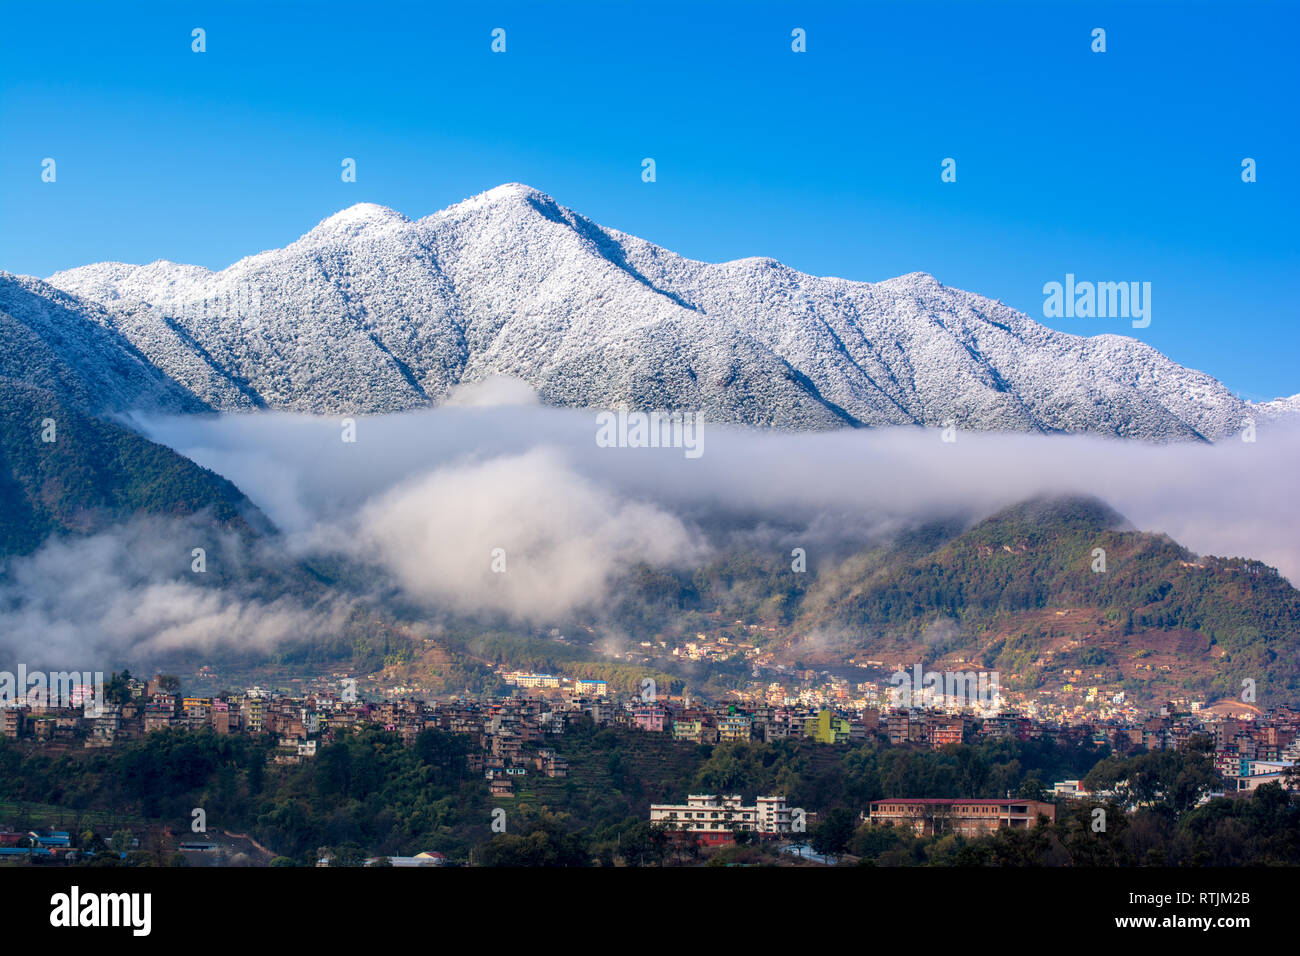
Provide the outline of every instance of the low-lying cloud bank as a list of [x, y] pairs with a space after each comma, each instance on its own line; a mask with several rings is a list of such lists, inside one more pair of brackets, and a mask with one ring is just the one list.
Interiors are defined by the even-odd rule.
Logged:
[[[350, 614], [351, 603], [330, 595], [312, 607], [292, 595], [270, 596], [257, 586], [259, 562], [283, 562], [283, 556], [254, 550], [233, 534], [214, 534], [211, 526], [192, 519], [141, 518], [107, 531], [82, 538], [53, 538], [32, 556], [10, 560], [0, 581], [0, 648], [14, 658], [0, 667], [12, 671], [18, 663], [33, 667], [98, 670], [121, 663], [154, 662], [182, 651], [267, 651], [306, 634], [338, 632]], [[202, 571], [196, 570], [194, 548], [202, 548]]]
[[[680, 448], [598, 448], [594, 412], [518, 406], [444, 408], [356, 420], [355, 442], [343, 442], [340, 420], [278, 413], [143, 421], [147, 433], [234, 481], [304, 548], [318, 544], [324, 529], [360, 536], [373, 555], [392, 543], [408, 554], [417, 534], [445, 541], [447, 560], [487, 563], [487, 548], [508, 546], [543, 557], [534, 545], [542, 540], [561, 564], [544, 572], [589, 575], [581, 556], [603, 564], [634, 548], [650, 561], [690, 563], [703, 544], [689, 530], [779, 529], [819, 546], [857, 546], [938, 515], [977, 518], [1041, 493], [1094, 494], [1143, 530], [1165, 532], [1197, 552], [1257, 558], [1300, 580], [1300, 499], [1294, 490], [1300, 431], [1261, 430], [1255, 443], [1152, 445], [1087, 437], [961, 433], [949, 444], [934, 430], [890, 429], [796, 434], [705, 426], [704, 455], [690, 460]], [[583, 500], [591, 525], [577, 520], [573, 501]]]
[[[444, 408], [345, 421], [284, 413], [136, 419], [143, 432], [234, 481], [281, 528], [286, 556], [231, 556], [230, 560], [271, 561], [330, 555], [364, 563], [410, 600], [427, 608], [542, 623], [609, 603], [611, 584], [633, 563], [690, 568], [722, 547], [806, 548], [811, 566], [939, 517], [973, 521], [1039, 493], [1082, 493], [1102, 498], [1142, 530], [1165, 532], [1197, 552], [1258, 558], [1300, 581], [1300, 503], [1293, 489], [1300, 433], [1262, 429], [1255, 443], [1159, 446], [1087, 438], [965, 433], [946, 443], [937, 431], [907, 429], [791, 434], [705, 426], [702, 456], [690, 459], [681, 448], [600, 447], [595, 412], [539, 407], [530, 392], [506, 382], [471, 389]], [[52, 542], [31, 558], [14, 560], [0, 583], [0, 641], [70, 660], [86, 652], [143, 657], [179, 648], [269, 648], [289, 639], [338, 629], [350, 606], [341, 599], [310, 608], [289, 598], [271, 600], [248, 583], [220, 588], [176, 573], [176, 561], [190, 552], [157, 523], [141, 522], [91, 539]]]

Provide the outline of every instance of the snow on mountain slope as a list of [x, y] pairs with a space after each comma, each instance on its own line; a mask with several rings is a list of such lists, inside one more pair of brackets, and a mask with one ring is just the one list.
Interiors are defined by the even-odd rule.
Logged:
[[60, 291], [36, 279], [0, 272], [0, 381], [52, 393], [57, 401], [92, 414], [140, 409], [174, 412], [211, 411], [195, 394], [170, 379], [116, 328], [117, 318], [95, 304]]
[[956, 423], [959, 428], [1086, 432], [1161, 440], [1220, 437], [1235, 431], [1251, 409], [1208, 375], [1183, 368], [1137, 340], [1111, 334], [1086, 338], [1053, 331], [995, 301], [944, 286], [921, 272], [874, 284], [808, 276], [765, 258], [714, 264], [692, 261], [638, 238], [600, 227], [527, 186], [508, 183], [415, 222], [388, 208], [364, 202], [331, 216], [291, 245], [247, 258], [219, 272], [162, 261], [141, 267], [104, 262], [55, 274], [48, 284], [98, 303], [121, 333], [162, 369], [215, 408], [275, 407], [326, 413], [393, 411], [436, 402], [454, 385], [502, 374], [522, 378], [552, 404], [589, 407], [676, 408], [702, 411], [707, 420], [799, 428]]
[[1263, 420], [1300, 420], [1300, 394], [1287, 397], [1280, 397], [1267, 402], [1257, 403], [1252, 403], [1252, 408]]

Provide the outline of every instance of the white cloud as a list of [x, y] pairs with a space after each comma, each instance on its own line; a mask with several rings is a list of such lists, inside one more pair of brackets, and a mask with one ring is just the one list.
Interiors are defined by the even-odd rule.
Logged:
[[[598, 448], [594, 413], [538, 407], [506, 408], [449, 408], [359, 419], [356, 445], [341, 444], [336, 420], [279, 414], [159, 419], [146, 423], [154, 436], [234, 481], [282, 527], [314, 541], [322, 526], [344, 526], [370, 502], [396, 486], [450, 466], [462, 468], [529, 453], [538, 448], [562, 449], [563, 466], [543, 468], [532, 487], [539, 509], [550, 493], [547, 483], [583, 481], [587, 493], [653, 505], [687, 525], [758, 541], [796, 537], [842, 547], [861, 546], [921, 520], [947, 515], [978, 518], [1040, 493], [1094, 494], [1125, 515], [1139, 529], [1167, 533], [1196, 552], [1258, 558], [1300, 581], [1300, 498], [1294, 492], [1296, 462], [1300, 460], [1300, 432], [1278, 429], [1261, 430], [1256, 443], [1155, 445], [1075, 436], [961, 433], [953, 444], [941, 442], [937, 431], [913, 429], [850, 430], [819, 433], [752, 431], [708, 425], [707, 454], [692, 461], [678, 449]], [[458, 485], [463, 507], [484, 519], [506, 505], [490, 501], [511, 491], [497, 482]], [[514, 514], [528, 515], [527, 502], [511, 501]]]
[[[257, 578], [220, 574], [223, 565], [243, 572], [264, 556], [250, 555], [235, 535], [216, 535], [199, 521], [142, 518], [100, 534], [77, 538], [52, 538], [31, 556], [11, 559], [0, 582], [0, 646], [17, 661], [32, 667], [104, 669], [122, 662], [155, 660], [181, 650], [218, 651], [265, 651], [292, 639], [338, 632], [350, 611], [350, 603], [332, 596], [313, 608], [290, 596], [270, 597], [255, 592]], [[201, 574], [191, 571], [192, 547], [205, 547], [209, 570]]]
[[354, 552], [391, 572], [407, 593], [432, 606], [463, 612], [499, 611], [520, 619], [547, 620], [602, 600], [611, 580], [635, 560], [658, 565], [678, 565], [702, 557], [703, 547], [677, 518], [654, 506], [628, 499], [570, 470], [557, 450], [542, 447], [522, 454], [442, 467], [384, 492], [366, 504], [349, 530]]

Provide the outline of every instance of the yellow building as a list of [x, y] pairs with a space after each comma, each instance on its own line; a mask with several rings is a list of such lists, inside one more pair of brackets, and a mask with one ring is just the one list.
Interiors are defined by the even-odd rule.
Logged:
[[849, 720], [835, 715], [828, 709], [822, 709], [816, 717], [808, 718], [805, 724], [805, 737], [826, 744], [847, 743], [850, 738], [851, 726]]

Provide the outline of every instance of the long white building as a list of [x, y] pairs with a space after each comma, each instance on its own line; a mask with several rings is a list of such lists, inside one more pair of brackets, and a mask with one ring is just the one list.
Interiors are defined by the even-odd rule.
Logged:
[[731, 842], [735, 831], [742, 830], [762, 834], [782, 834], [792, 832], [792, 819], [796, 812], [787, 807], [785, 796], [760, 796], [752, 807], [743, 805], [741, 795], [721, 796], [707, 794], [690, 794], [686, 805], [651, 805], [649, 822], [662, 824], [669, 829], [692, 835], [700, 842], [711, 843]]

